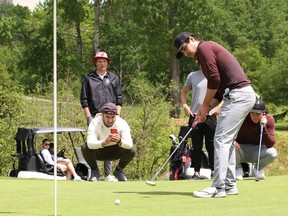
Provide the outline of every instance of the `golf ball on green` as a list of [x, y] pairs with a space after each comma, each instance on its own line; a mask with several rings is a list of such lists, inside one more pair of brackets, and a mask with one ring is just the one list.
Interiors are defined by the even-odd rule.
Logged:
[[115, 200], [115, 205], [120, 205], [120, 200], [118, 199]]

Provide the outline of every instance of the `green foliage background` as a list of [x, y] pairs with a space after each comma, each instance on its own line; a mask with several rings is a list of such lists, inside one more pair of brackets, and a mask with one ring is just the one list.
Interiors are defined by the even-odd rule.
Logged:
[[[125, 104], [123, 108], [122, 117], [127, 120], [131, 127], [134, 141], [137, 148], [137, 155], [127, 171], [131, 178], [139, 179], [151, 176], [164, 161], [167, 156], [170, 145], [168, 138], [169, 133], [178, 134], [179, 126], [171, 123], [170, 115], [178, 104], [172, 105], [171, 89], [180, 91], [188, 73], [198, 68], [191, 59], [181, 59], [176, 75], [180, 82], [172, 79], [175, 66], [175, 59], [172, 41], [179, 32], [190, 31], [206, 40], [213, 40], [222, 44], [235, 55], [249, 77], [256, 92], [264, 98], [271, 115], [287, 112], [288, 84], [287, 72], [288, 64], [288, 2], [284, 0], [234, 0], [171, 0], [165, 1], [149, 0], [145, 1], [131, 0], [114, 1], [108, 0], [100, 3], [99, 49], [107, 51], [113, 59], [108, 69], [119, 75], [123, 87]], [[19, 126], [32, 126], [53, 125], [53, 0], [47, 0], [32, 12], [25, 7], [8, 4], [0, 4], [0, 155], [0, 175], [5, 175], [11, 166], [11, 154], [15, 152], [14, 136]], [[95, 54], [93, 49], [95, 6], [87, 0], [58, 0], [57, 21], [58, 125], [86, 127], [84, 116], [79, 100], [81, 82], [85, 75], [94, 69], [90, 58]], [[277, 132], [277, 146], [279, 153], [279, 161], [268, 171], [274, 174], [287, 173], [287, 165], [283, 158], [287, 153], [287, 132]], [[277, 129], [287, 130], [288, 115], [277, 122]]]

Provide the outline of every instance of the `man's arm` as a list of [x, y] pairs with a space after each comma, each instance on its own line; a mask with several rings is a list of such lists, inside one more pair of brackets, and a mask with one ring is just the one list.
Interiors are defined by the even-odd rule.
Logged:
[[190, 89], [186, 86], [183, 86], [181, 93], [181, 100], [184, 111], [187, 117], [188, 116], [193, 115], [188, 104], [187, 103], [187, 94]]
[[121, 144], [120, 142], [119, 146], [125, 149], [131, 149], [133, 146], [133, 142], [131, 134], [129, 125], [128, 124], [124, 119], [119, 126], [121, 128], [120, 132]]
[[91, 113], [89, 107], [84, 107], [86, 108], [83, 108], [87, 122], [88, 127], [89, 126], [93, 118], [91, 115]]
[[[116, 98], [116, 103], [117, 107], [120, 106], [120, 108], [123, 104], [123, 97], [122, 88], [120, 80], [118, 76], [115, 77], [117, 77], [117, 81], [116, 81], [114, 89]], [[118, 113], [118, 109], [117, 108], [117, 113], [119, 114], [121, 113]], [[121, 112], [121, 109], [120, 110]]]
[[87, 87], [88, 83], [87, 85], [88, 81], [88, 79], [89, 78], [85, 77], [82, 82], [82, 84], [80, 96], [80, 101], [82, 108], [88, 107], [89, 106], [88, 101], [88, 91], [87, 93], [88, 89]]
[[112, 143], [116, 143], [122, 148], [127, 149], [131, 149], [133, 145], [133, 141], [131, 135], [130, 128], [126, 121], [122, 119], [121, 118], [121, 122], [119, 121], [117, 125], [117, 129], [119, 133], [115, 134], [110, 134], [106, 139], [101, 142], [102, 147], [109, 146], [111, 142]]
[[91, 123], [88, 128], [87, 135], [87, 145], [89, 149], [96, 149], [103, 148], [102, 144], [102, 140], [99, 140], [97, 136], [97, 130], [100, 134], [102, 129], [97, 127], [98, 121], [97, 123], [96, 119], [93, 119]]
[[219, 101], [218, 100], [214, 98], [211, 102], [210, 105], [210, 107], [215, 107], [209, 111], [209, 115], [213, 115], [214, 114], [218, 115], [220, 112], [222, 106], [224, 102], [223, 99], [219, 104]]
[[51, 155], [47, 149], [45, 149], [41, 151], [41, 154], [45, 162], [50, 165], [54, 165], [54, 162]]
[[263, 143], [267, 146], [265, 147], [270, 148], [274, 146], [275, 142], [275, 135], [274, 137], [275, 131], [275, 121], [273, 117], [269, 115], [267, 115], [266, 118], [267, 118], [267, 122], [263, 129]]
[[[213, 100], [215, 93], [216, 95], [217, 89], [209, 89], [207, 88], [206, 94], [203, 102], [202, 107], [206, 108], [207, 106], [207, 108], [210, 107], [209, 112], [211, 108], [212, 110], [212, 106], [216, 104], [214, 104], [210, 105], [211, 102], [216, 103], [215, 100]], [[219, 102], [218, 100], [218, 104], [215, 105], [218, 105], [219, 103]]]
[[87, 93], [88, 95], [87, 82], [88, 82], [87, 79], [89, 78], [85, 77], [83, 80], [82, 85], [80, 97], [80, 102], [82, 107], [84, 111], [85, 117], [87, 121], [87, 125], [89, 126], [89, 125], [93, 118], [92, 119], [91, 113], [89, 107], [88, 101], [88, 97]]
[[120, 115], [121, 113], [122, 106], [118, 105], [116, 106], [117, 108], [117, 114]]
[[89, 107], [84, 107], [86, 108], [83, 108], [85, 115], [86, 118], [90, 117], [91, 115]]
[[[212, 108], [213, 107], [209, 104], [212, 102], [212, 99], [214, 104], [215, 102], [215, 98], [213, 101], [214, 96], [217, 91], [217, 89], [207, 89], [205, 97], [203, 103], [198, 112], [196, 118], [194, 122], [204, 122], [206, 120], [206, 116], [210, 113], [209, 112]], [[193, 122], [193, 124], [192, 127], [196, 125]]]

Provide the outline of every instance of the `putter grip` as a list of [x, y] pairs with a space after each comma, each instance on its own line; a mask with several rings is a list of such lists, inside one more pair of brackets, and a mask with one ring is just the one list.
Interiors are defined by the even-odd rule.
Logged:
[[198, 121], [194, 121], [192, 125], [192, 128], [195, 128], [198, 123]]

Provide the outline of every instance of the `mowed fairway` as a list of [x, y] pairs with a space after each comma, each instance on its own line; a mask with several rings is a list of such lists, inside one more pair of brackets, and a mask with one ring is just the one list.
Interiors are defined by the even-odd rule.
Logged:
[[[235, 216], [240, 215], [254, 216], [259, 215], [288, 215], [288, 175], [283, 176], [274, 176], [258, 182], [251, 178], [238, 181], [238, 187], [240, 194], [236, 196], [228, 196], [225, 198], [202, 199], [192, 197], [192, 191], [209, 187], [212, 181], [208, 180], [196, 181], [158, 181], [155, 187], [146, 185], [144, 181], [116, 182], [86, 182], [58, 181], [58, 185], [57, 214], [63, 216], [74, 216], [72, 215], [83, 216], [90, 215], [111, 216], [115, 215], [119, 216], [170, 215], [231, 215]], [[0, 182], [0, 215], [40, 215], [54, 215], [54, 180], [29, 180], [1, 177]], [[115, 199], [120, 199], [121, 205], [115, 205], [114, 203]]]

